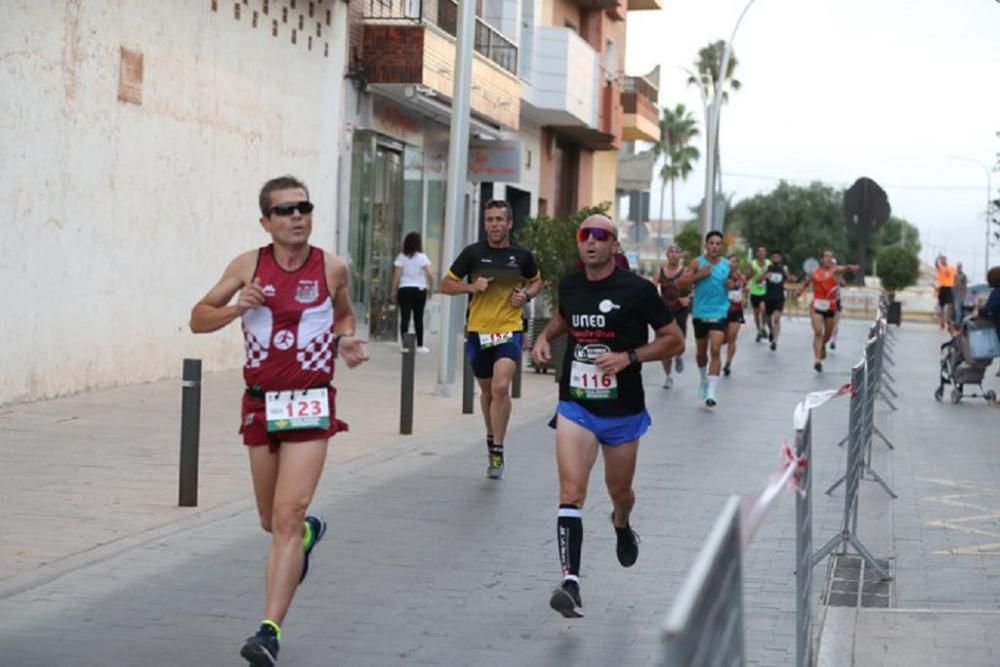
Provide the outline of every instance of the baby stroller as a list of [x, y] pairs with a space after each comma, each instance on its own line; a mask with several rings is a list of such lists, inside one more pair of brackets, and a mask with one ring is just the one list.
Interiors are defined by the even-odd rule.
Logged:
[[[934, 395], [937, 401], [942, 401], [945, 384], [952, 384], [953, 388], [950, 394], [951, 402], [957, 404], [965, 397], [983, 397], [988, 403], [996, 400], [996, 394], [993, 390], [983, 391], [982, 382], [987, 368], [991, 365], [993, 358], [1000, 356], [1000, 341], [993, 323], [987, 320], [973, 319], [966, 319], [962, 324], [958, 333], [948, 342], [941, 346], [940, 377], [940, 384]], [[981, 393], [964, 394], [964, 385], [977, 385]]]

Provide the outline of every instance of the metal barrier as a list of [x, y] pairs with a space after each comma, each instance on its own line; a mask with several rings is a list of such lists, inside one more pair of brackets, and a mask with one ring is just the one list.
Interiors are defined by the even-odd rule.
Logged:
[[410, 332], [403, 334], [401, 381], [400, 418], [400, 434], [407, 435], [412, 434], [413, 430], [414, 395], [416, 341], [416, 335]]
[[667, 667], [688, 667], [704, 665], [741, 665], [745, 663], [745, 645], [743, 629], [742, 565], [739, 496], [731, 496], [722, 510], [696, 559], [667, 617], [665, 629]]
[[201, 381], [201, 359], [184, 359], [182, 375], [182, 398], [178, 504], [182, 507], [196, 507], [198, 500], [199, 452]]
[[810, 667], [813, 663], [813, 653], [812, 636], [813, 629], [811, 608], [812, 604], [813, 563], [812, 556], [813, 543], [812, 518], [812, 474], [811, 470], [812, 452], [812, 418], [810, 410], [804, 428], [797, 430], [795, 436], [795, 452], [799, 460], [807, 462], [801, 471], [798, 484], [799, 490], [796, 500], [796, 663], [797, 667]]
[[[840, 531], [812, 556], [813, 566], [838, 549], [845, 554], [847, 545], [853, 547], [862, 558], [885, 579], [890, 578], [888, 571], [882, 566], [861, 542], [856, 533], [860, 482], [869, 463], [866, 459], [866, 453], [870, 455], [870, 447], [866, 447], [866, 441], [870, 446], [871, 430], [871, 417], [873, 413], [874, 397], [870, 396], [870, 386], [866, 380], [869, 364], [865, 362], [860, 362], [852, 368], [852, 392], [849, 414], [849, 432], [847, 448], [847, 468], [844, 476], [825, 492], [829, 495], [840, 483], [845, 483], [845, 499]], [[869, 340], [866, 350], [866, 359], [874, 353], [875, 341]]]

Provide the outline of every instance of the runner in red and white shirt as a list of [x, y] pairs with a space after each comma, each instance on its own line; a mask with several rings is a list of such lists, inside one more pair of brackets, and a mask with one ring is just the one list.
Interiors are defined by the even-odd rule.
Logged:
[[799, 293], [799, 297], [812, 285], [813, 297], [810, 303], [810, 317], [814, 334], [813, 342], [814, 356], [814, 368], [818, 373], [823, 371], [823, 361], [826, 357], [826, 346], [834, 330], [835, 318], [838, 308], [837, 303], [840, 275], [848, 271], [855, 272], [859, 270], [859, 265], [835, 266], [832, 252], [826, 249], [822, 255], [820, 266], [808, 275]]
[[242, 401], [242, 436], [248, 449], [257, 507], [262, 526], [272, 537], [265, 584], [265, 616], [257, 633], [247, 639], [240, 653], [252, 666], [276, 664], [283, 621], [298, 585], [309, 570], [309, 554], [325, 533], [326, 523], [320, 517], [306, 514], [324, 465], [329, 437], [348, 426], [336, 418], [334, 389], [331, 384], [337, 351], [350, 369], [367, 360], [366, 341], [354, 337], [355, 321], [350, 299], [347, 265], [341, 258], [309, 245], [313, 208], [305, 185], [291, 176], [269, 180], [260, 191], [261, 226], [271, 237], [271, 245], [243, 253], [230, 263], [219, 282], [193, 307], [190, 323], [193, 333], [209, 333], [220, 329], [241, 317], [246, 355], [244, 374], [247, 388]]

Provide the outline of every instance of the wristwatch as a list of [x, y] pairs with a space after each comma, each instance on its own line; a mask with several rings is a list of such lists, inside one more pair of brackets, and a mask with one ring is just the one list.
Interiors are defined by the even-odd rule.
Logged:
[[639, 360], [635, 349], [631, 349], [627, 351], [628, 358], [630, 366], [640, 366], [641, 364], [640, 360]]

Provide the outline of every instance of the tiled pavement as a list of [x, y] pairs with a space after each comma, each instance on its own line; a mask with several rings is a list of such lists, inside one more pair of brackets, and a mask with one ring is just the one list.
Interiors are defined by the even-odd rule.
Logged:
[[[777, 354], [744, 333], [733, 376], [722, 383], [719, 407], [712, 413], [696, 403], [693, 362], [672, 391], [659, 389], [660, 370], [647, 364], [646, 385], [654, 426], [641, 445], [634, 524], [643, 538], [638, 565], [626, 571], [617, 565], [599, 463], [584, 516], [583, 619], [568, 621], [547, 609], [548, 592], [558, 579], [555, 533], [556, 482], [548, 418], [556, 396], [550, 376], [525, 375], [525, 397], [516, 402], [506, 480], [487, 481], [480, 415], [459, 416], [459, 399], [431, 398], [436, 365], [426, 356], [418, 363], [417, 436], [396, 437], [398, 381], [394, 348], [375, 345], [370, 383], [341, 372], [341, 412], [353, 431], [335, 444], [314, 508], [327, 516], [332, 527], [287, 621], [281, 665], [647, 665], [659, 662], [661, 622], [705, 535], [729, 493], [754, 493], [779, 464], [779, 444], [791, 437], [791, 409], [804, 392], [840, 385], [860, 353], [865, 324], [848, 321], [823, 377], [812, 373], [806, 321], [790, 319]], [[259, 620], [262, 604], [261, 577], [268, 540], [256, 525], [242, 453], [224, 416], [239, 389], [233, 373], [206, 377], [201, 510], [176, 510], [177, 382], [157, 383], [0, 410], [5, 483], [0, 548], [0, 665], [239, 665], [238, 646]], [[876, 443], [874, 466], [901, 495], [891, 503], [874, 484], [864, 484], [860, 536], [877, 556], [896, 558], [895, 606], [956, 610], [999, 609], [996, 553], [967, 554], [969, 548], [1000, 541], [981, 532], [996, 531], [997, 437], [998, 412], [980, 404], [935, 404], [937, 332], [909, 323], [899, 331], [896, 354], [900, 412], [888, 415], [880, 407], [878, 424], [898, 447], [891, 455]], [[864, 609], [862, 619], [822, 638], [826, 650], [849, 641], [854, 664], [998, 664], [994, 616], [979, 611], [966, 639], [948, 616]], [[744, 558], [748, 661], [758, 666], [794, 663], [793, 505], [787, 498], [769, 516]], [[834, 446], [846, 430], [846, 400], [822, 407], [816, 414], [814, 469], [819, 493], [843, 471], [843, 451]], [[912, 632], [925, 639], [940, 632], [942, 651], [961, 642], [963, 661], [885, 662], [893, 647], [906, 647]], [[842, 495], [816, 497], [815, 542], [822, 543], [837, 527]], [[90, 467], [74, 463], [78, 445], [102, 452]], [[39, 426], [25, 418], [42, 413], [56, 418]], [[57, 561], [40, 566], [51, 542]], [[49, 512], [65, 519], [50, 531]]]

